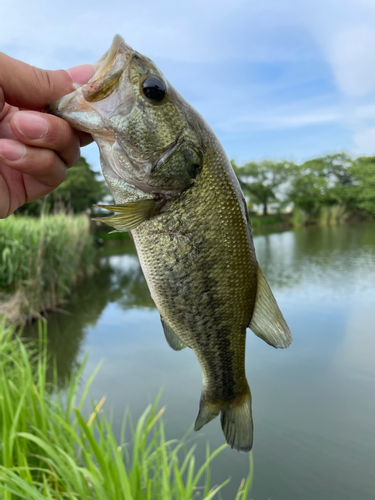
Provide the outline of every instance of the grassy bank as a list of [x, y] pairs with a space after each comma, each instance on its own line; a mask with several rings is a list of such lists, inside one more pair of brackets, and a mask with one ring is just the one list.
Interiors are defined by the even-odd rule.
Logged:
[[[157, 411], [157, 404], [148, 407], [136, 424], [132, 424], [130, 416], [125, 414], [120, 440], [116, 441], [111, 425], [104, 409], [104, 396], [98, 404], [94, 402], [92, 414], [84, 417], [82, 410], [94, 373], [78, 401], [77, 391], [83, 367], [75, 373], [65, 392], [57, 390], [55, 383], [48, 381], [46, 348], [34, 345], [26, 347], [14, 334], [12, 327], [5, 328], [3, 323], [0, 327], [0, 486], [2, 500], [41, 500], [45, 498], [60, 500], [154, 500], [158, 499], [169, 500], [211, 499], [218, 497], [218, 493], [225, 484], [211, 487], [209, 467], [212, 460], [226, 445], [211, 453], [207, 450], [206, 462], [198, 469], [195, 464], [194, 447], [188, 450], [183, 440], [166, 441], [162, 419], [163, 409]], [[251, 472], [240, 486], [236, 500], [244, 500], [248, 498], [252, 477]]]
[[[264, 230], [278, 230], [292, 228], [291, 218], [289, 215], [281, 214], [273, 214], [271, 215], [262, 216], [256, 215], [250, 215], [252, 229], [254, 233]], [[130, 238], [129, 233], [125, 232], [115, 232], [110, 234], [111, 229], [103, 225], [100, 231], [95, 233], [95, 236], [99, 244], [108, 245], [113, 245], [122, 243], [127, 241], [131, 241]]]
[[131, 241], [130, 236], [128, 232], [111, 232], [111, 229], [106, 226], [105, 225], [105, 229], [100, 231], [100, 232], [95, 233], [96, 238], [99, 243], [104, 245], [109, 244], [109, 245], [118, 242]]
[[90, 233], [90, 224], [88, 219], [85, 215], [77, 216], [61, 214], [54, 216], [43, 216], [39, 219], [19, 216], [12, 216], [0, 222], [0, 316], [5, 316], [9, 322], [19, 321], [23, 322], [28, 318], [37, 316], [43, 311], [55, 308], [59, 305], [80, 276], [90, 273], [93, 269], [93, 262], [95, 251], [93, 239]]
[[250, 215], [252, 229], [255, 231], [259, 230], [268, 229], [279, 229], [291, 227], [290, 216], [283, 214], [272, 214], [268, 215]]

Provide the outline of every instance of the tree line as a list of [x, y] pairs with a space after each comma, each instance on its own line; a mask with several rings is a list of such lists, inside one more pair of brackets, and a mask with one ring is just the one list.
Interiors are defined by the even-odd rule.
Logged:
[[250, 210], [252, 205], [263, 205], [263, 215], [267, 215], [269, 203], [277, 203], [280, 211], [289, 203], [293, 203], [295, 208], [302, 210], [310, 220], [318, 218], [322, 210], [327, 207], [340, 206], [345, 208], [346, 213], [365, 212], [375, 214], [375, 157], [368, 157], [364, 156], [353, 159], [346, 152], [314, 158], [299, 165], [293, 162], [264, 160], [260, 161], [251, 161], [240, 166], [232, 159], [232, 165], [246, 197], [249, 202]]
[[[298, 165], [289, 161], [279, 161], [265, 160], [248, 162], [240, 166], [232, 159], [232, 165], [249, 204], [250, 211], [254, 205], [261, 205], [266, 216], [270, 204], [276, 204], [280, 213], [290, 203], [304, 212], [309, 219], [317, 218], [324, 207], [342, 206], [349, 213], [361, 210], [375, 215], [375, 157], [361, 157], [354, 159], [344, 152], [315, 158]], [[93, 205], [103, 201], [110, 193], [105, 181], [99, 178], [101, 174], [93, 170], [82, 156], [76, 165], [68, 170], [66, 180], [52, 193], [43, 199], [27, 204], [16, 212], [32, 215], [39, 215], [42, 210], [51, 212], [62, 209], [78, 213], [92, 209]]]

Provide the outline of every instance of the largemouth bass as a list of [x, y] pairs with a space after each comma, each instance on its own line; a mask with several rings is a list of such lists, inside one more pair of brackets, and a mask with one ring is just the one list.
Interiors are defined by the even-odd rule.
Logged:
[[166, 340], [173, 349], [180, 350], [187, 346], [195, 351], [203, 373], [203, 387], [195, 430], [199, 429], [221, 413], [221, 424], [226, 440], [231, 447], [246, 452], [252, 448], [253, 430], [250, 392], [245, 373], [245, 344], [247, 327], [271, 346], [285, 348], [291, 343], [291, 334], [256, 259], [246, 202], [230, 163], [216, 135], [198, 112], [177, 92], [151, 60], [135, 51], [116, 35], [110, 49], [96, 64], [96, 74], [87, 84], [52, 104], [47, 110], [67, 120], [74, 128], [91, 133], [99, 148], [103, 173], [117, 205], [104, 207], [114, 212], [113, 216], [102, 219], [117, 230], [130, 232], [153, 299], [160, 313]]

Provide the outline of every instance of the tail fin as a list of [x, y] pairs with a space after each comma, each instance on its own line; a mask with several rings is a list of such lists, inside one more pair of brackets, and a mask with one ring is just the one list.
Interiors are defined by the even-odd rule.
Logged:
[[215, 404], [208, 401], [205, 397], [204, 392], [202, 392], [199, 411], [194, 430], [198, 431], [206, 424], [216, 417], [221, 412], [221, 426], [227, 442], [231, 447], [244, 452], [248, 452], [251, 450], [253, 441], [253, 426], [251, 408], [251, 396], [249, 388], [239, 403], [235, 401], [227, 404]]
[[251, 396], [249, 391], [239, 404], [233, 403], [227, 406], [223, 406], [221, 410], [221, 426], [227, 442], [231, 447], [243, 452], [248, 452], [251, 450], [253, 442], [253, 425], [251, 407]]

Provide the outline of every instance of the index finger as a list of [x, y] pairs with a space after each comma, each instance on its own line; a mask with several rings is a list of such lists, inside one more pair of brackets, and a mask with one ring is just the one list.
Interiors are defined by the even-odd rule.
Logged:
[[3, 93], [5, 102], [11, 105], [32, 110], [42, 110], [52, 102], [65, 95], [75, 90], [73, 86], [74, 82], [81, 83], [85, 83], [93, 76], [95, 71], [92, 65], [83, 65], [69, 70], [44, 70], [15, 59], [5, 54], [0, 52], [0, 94]]

